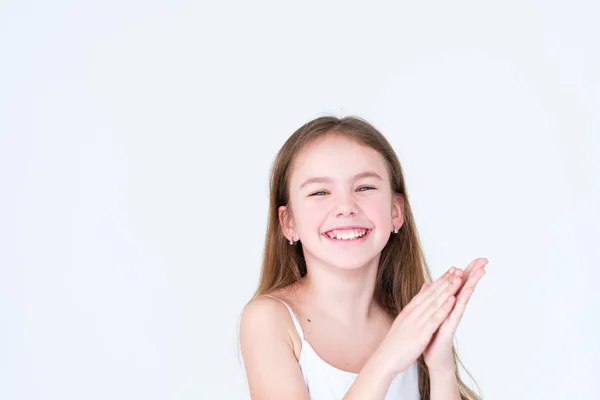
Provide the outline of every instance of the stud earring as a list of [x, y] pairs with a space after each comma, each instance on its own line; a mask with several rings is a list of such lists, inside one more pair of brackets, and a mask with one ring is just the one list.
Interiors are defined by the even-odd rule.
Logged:
[[392, 228], [394, 228], [393, 231], [396, 235], [398, 232], [398, 228], [394, 227]]
[[294, 243], [293, 239], [290, 239], [289, 244], [291, 245], [295, 244]]

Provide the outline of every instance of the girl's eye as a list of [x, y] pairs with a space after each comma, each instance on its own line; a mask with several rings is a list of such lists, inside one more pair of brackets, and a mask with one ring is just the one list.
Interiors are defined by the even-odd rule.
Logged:
[[[374, 187], [366, 186], [362, 186], [357, 189], [357, 191], [361, 192], [363, 191], [372, 190], [376, 189]], [[327, 192], [325, 191], [317, 191], [319, 192], [315, 192], [309, 195], [309, 197], [312, 196], [321, 196], [327, 194]]]

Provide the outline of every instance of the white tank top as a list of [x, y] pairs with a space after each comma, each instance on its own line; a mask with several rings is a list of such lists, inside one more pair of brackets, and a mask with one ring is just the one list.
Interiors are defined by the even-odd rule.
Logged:
[[[281, 301], [286, 306], [290, 313], [294, 324], [302, 341], [302, 346], [299, 361], [303, 376], [309, 392], [311, 400], [338, 400], [343, 398], [356, 378], [358, 374], [338, 369], [320, 358], [310, 344], [306, 341], [299, 321], [291, 308], [284, 300], [268, 295], [264, 295]], [[418, 385], [418, 367], [415, 361], [404, 371], [396, 376], [391, 383], [384, 400], [420, 400]]]

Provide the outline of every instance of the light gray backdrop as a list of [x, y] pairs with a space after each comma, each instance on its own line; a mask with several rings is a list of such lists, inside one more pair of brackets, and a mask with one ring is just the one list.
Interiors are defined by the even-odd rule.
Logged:
[[291, 133], [306, 121], [326, 113], [363, 116], [392, 141], [406, 173], [408, 192], [429, 263], [436, 277], [452, 265], [464, 267], [473, 257], [488, 257], [488, 272], [471, 301], [457, 335], [459, 353], [489, 399], [593, 399], [598, 369], [598, 281], [599, 127], [600, 65], [597, 3], [590, 1], [477, 1], [375, 2], [284, 2], [114, 1], [2, 1], [0, 12], [0, 399], [248, 399], [246, 383], [236, 346], [238, 316], [257, 284], [266, 219], [268, 170], [277, 150]]

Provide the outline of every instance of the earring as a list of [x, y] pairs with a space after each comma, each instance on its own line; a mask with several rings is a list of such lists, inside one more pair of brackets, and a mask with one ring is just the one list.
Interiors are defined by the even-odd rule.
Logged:
[[394, 228], [393, 231], [396, 235], [398, 232], [398, 228], [394, 227], [392, 228]]
[[289, 244], [291, 245], [295, 244], [294, 243], [293, 239], [290, 239]]

